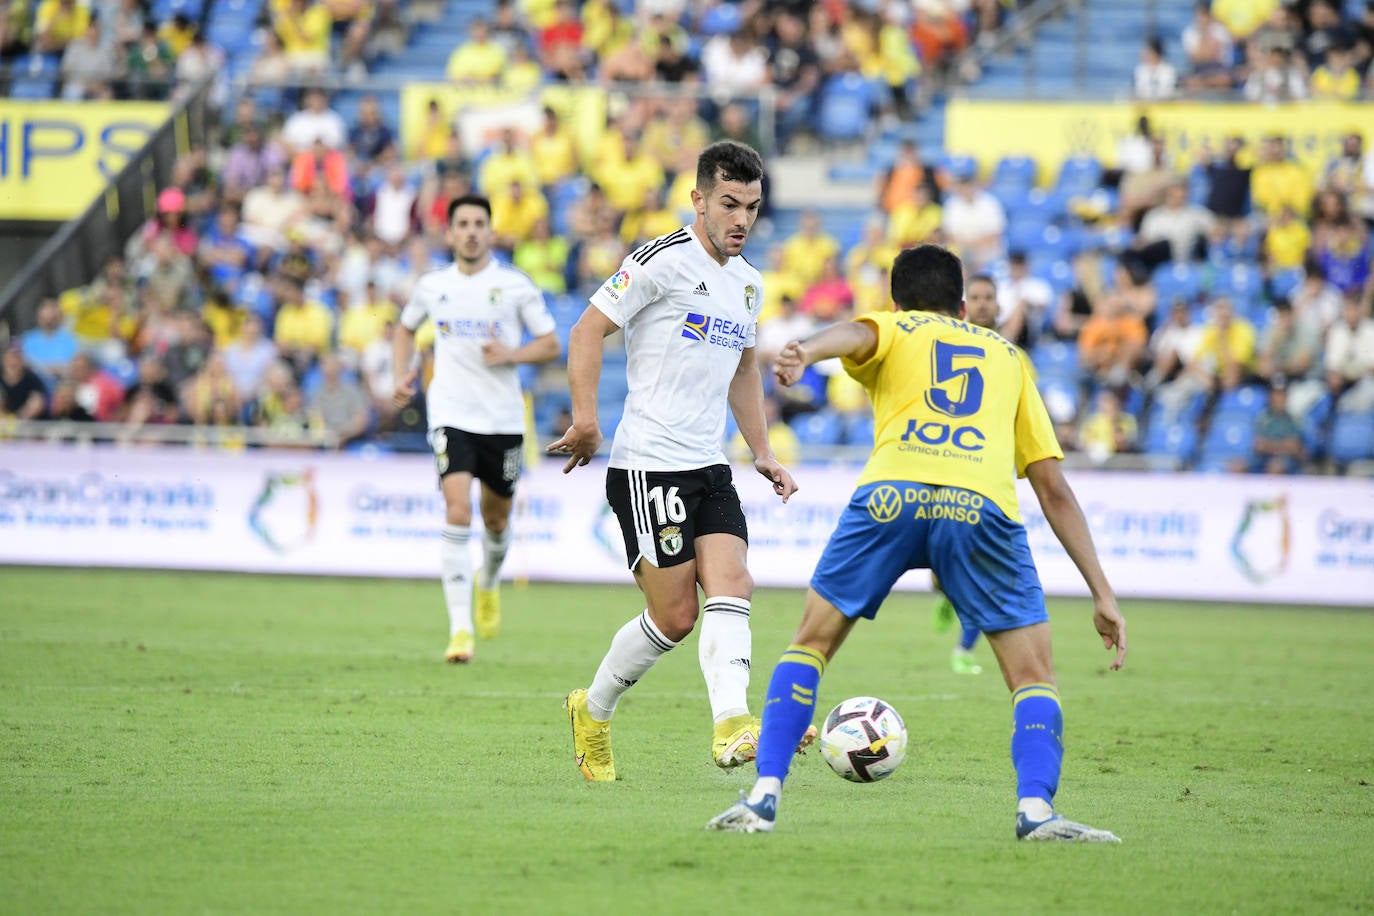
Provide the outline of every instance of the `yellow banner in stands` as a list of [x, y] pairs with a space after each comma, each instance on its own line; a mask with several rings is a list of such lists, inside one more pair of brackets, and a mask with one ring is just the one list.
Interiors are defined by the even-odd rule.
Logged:
[[1363, 134], [1367, 150], [1374, 141], [1374, 104], [1316, 102], [1274, 106], [1232, 103], [1073, 103], [952, 100], [947, 107], [945, 143], [950, 153], [975, 156], [985, 177], [1002, 157], [1023, 154], [1036, 160], [1041, 182], [1052, 182], [1064, 158], [1091, 155], [1109, 168], [1117, 165], [1117, 150], [1122, 139], [1134, 132], [1140, 115], [1148, 116], [1154, 131], [1164, 136], [1177, 168], [1189, 168], [1205, 145], [1219, 151], [1225, 138], [1238, 135], [1246, 138], [1252, 155], [1260, 138], [1274, 133], [1291, 138], [1294, 156], [1317, 175], [1340, 150], [1342, 139], [1351, 132]]
[[468, 155], [472, 156], [507, 127], [515, 128], [528, 136], [543, 123], [542, 109], [547, 106], [557, 112], [564, 126], [571, 131], [584, 159], [590, 155], [605, 132], [608, 102], [606, 92], [599, 87], [558, 85], [544, 87], [532, 93], [480, 86], [458, 86], [440, 83], [406, 85], [401, 94], [400, 125], [402, 151], [410, 157], [426, 137], [431, 101], [437, 102], [443, 127], [458, 129]]
[[169, 117], [169, 105], [155, 102], [113, 102], [89, 103], [38, 102], [0, 99], [0, 219], [64, 221], [82, 213], [135, 153], [139, 153], [152, 133]]

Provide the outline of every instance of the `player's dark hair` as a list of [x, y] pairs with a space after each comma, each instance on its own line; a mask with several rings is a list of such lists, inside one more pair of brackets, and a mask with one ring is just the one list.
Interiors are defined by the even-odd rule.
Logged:
[[936, 245], [924, 244], [901, 252], [894, 261], [891, 273], [891, 295], [894, 302], [901, 310], [935, 311], [958, 318], [963, 301], [964, 279], [962, 261], [947, 249]]
[[993, 277], [986, 273], [978, 273], [968, 278], [964, 288], [970, 287], [975, 283], [981, 282], [990, 285], [996, 292], [996, 283]]
[[465, 206], [476, 206], [485, 210], [490, 221], [492, 213], [491, 205], [489, 199], [484, 196], [475, 194], [466, 194], [456, 198], [449, 204], [447, 213], [448, 223], [452, 223], [453, 217], [458, 208]]
[[709, 146], [699, 155], [696, 180], [696, 189], [707, 194], [718, 181], [737, 181], [746, 184], [762, 180], [764, 172], [762, 159], [756, 151], [747, 145], [729, 140], [721, 140]]

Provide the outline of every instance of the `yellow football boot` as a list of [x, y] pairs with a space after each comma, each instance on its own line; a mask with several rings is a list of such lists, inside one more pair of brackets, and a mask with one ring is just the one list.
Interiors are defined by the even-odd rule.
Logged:
[[587, 780], [595, 782], [611, 782], [616, 780], [615, 766], [612, 752], [609, 721], [602, 722], [593, 718], [588, 710], [586, 689], [578, 689], [571, 692], [564, 701], [563, 708], [567, 711], [573, 734], [575, 760], [579, 769]]
[[473, 659], [475, 652], [475, 645], [473, 635], [465, 631], [460, 631], [452, 635], [450, 642], [444, 656], [446, 663], [468, 663]]
[[492, 639], [499, 634], [501, 621], [500, 592], [499, 587], [488, 589], [476, 588], [474, 592], [474, 618], [477, 636], [482, 639]]

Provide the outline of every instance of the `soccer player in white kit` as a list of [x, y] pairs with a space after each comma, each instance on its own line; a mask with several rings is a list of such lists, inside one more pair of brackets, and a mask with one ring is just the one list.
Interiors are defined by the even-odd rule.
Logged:
[[[712, 756], [720, 767], [734, 767], [755, 758], [759, 721], [747, 707], [751, 644], [749, 617], [753, 583], [746, 566], [747, 534], [745, 519], [722, 446], [728, 404], [754, 457], [754, 465], [785, 502], [798, 487], [769, 449], [761, 379], [755, 356], [755, 329], [762, 299], [762, 277], [740, 254], [761, 205], [763, 166], [758, 153], [745, 145], [722, 140], [700, 154], [693, 198], [695, 223], [654, 240], [632, 253], [596, 293], [570, 334], [568, 366], [574, 424], [547, 450], [570, 456], [564, 473], [589, 462], [603, 440], [596, 413], [604, 337], [624, 329], [629, 392], [612, 447], [606, 481], [607, 500], [619, 519], [630, 567], [648, 606], [615, 634], [589, 688], [571, 691], [564, 703], [572, 725], [576, 764], [589, 781], [616, 779], [610, 740], [610, 720], [620, 696], [691, 632], [700, 614], [699, 657], [714, 718]], [[705, 594], [704, 611], [698, 611], [698, 584]]]
[[[515, 483], [521, 471], [525, 408], [516, 366], [547, 362], [560, 355], [554, 321], [538, 288], [525, 274], [492, 258], [491, 205], [486, 198], [470, 194], [453, 200], [448, 209], [448, 237], [456, 263], [422, 275], [402, 313], [393, 340], [395, 383], [394, 404], [403, 407], [415, 396], [418, 370], [413, 364], [415, 332], [428, 317], [435, 327], [434, 374], [426, 393], [428, 424], [446, 510], [440, 549], [442, 584], [450, 621], [450, 641], [444, 659], [455, 664], [473, 660], [476, 636], [489, 639], [498, 633], [500, 624], [499, 575], [511, 538], [509, 523]], [[484, 559], [475, 581], [476, 619], [474, 629], [474, 578], [469, 547], [473, 479], [480, 480]], [[522, 345], [525, 331], [532, 339]]]

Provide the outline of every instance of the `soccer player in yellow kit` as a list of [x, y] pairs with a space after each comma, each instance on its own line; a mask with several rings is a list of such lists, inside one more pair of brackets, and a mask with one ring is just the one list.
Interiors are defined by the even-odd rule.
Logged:
[[1120, 842], [1112, 833], [1069, 821], [1052, 809], [1062, 763], [1062, 718], [1053, 668], [1048, 615], [1017, 504], [1015, 475], [1028, 477], [1049, 523], [1087, 583], [1095, 604], [1093, 622], [1106, 647], [1117, 649], [1111, 668], [1120, 668], [1126, 653], [1126, 627], [1096, 555], [1085, 518], [1059, 467], [1062, 456], [1048, 413], [1016, 348], [994, 332], [964, 322], [963, 273], [959, 259], [943, 247], [924, 245], [900, 253], [890, 275], [895, 312], [867, 314], [787, 345], [774, 363], [779, 383], [793, 385], [809, 364], [841, 356], [845, 369], [869, 391], [877, 423], [874, 450], [814, 572], [799, 630], [774, 670], [766, 696], [757, 759], [758, 779], [751, 793], [707, 824], [708, 828], [741, 832], [771, 832], [794, 748], [814, 714], [818, 686], [825, 668], [859, 617], [873, 619], [898, 578], [908, 569], [927, 568], [935, 572], [962, 619], [985, 633], [1013, 697], [1011, 754], [1018, 785], [1016, 832], [1018, 839]]

